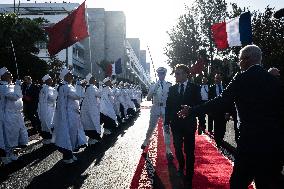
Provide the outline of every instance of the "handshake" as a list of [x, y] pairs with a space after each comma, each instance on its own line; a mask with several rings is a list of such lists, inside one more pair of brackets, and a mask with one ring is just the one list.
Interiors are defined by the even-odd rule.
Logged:
[[181, 105], [182, 109], [183, 110], [180, 110], [177, 114], [179, 118], [183, 118], [183, 119], [187, 117], [190, 113], [191, 109], [191, 107], [186, 105]]

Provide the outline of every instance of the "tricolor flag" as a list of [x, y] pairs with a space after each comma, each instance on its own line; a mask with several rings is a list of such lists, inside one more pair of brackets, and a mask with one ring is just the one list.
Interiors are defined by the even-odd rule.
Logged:
[[122, 71], [121, 58], [120, 58], [112, 64], [109, 64], [107, 67], [107, 68], [106, 72], [107, 76], [111, 77], [109, 76], [116, 75], [122, 73]]
[[47, 32], [49, 37], [48, 50], [50, 55], [54, 55], [61, 51], [62, 50], [87, 37], [88, 37], [88, 31], [86, 22], [85, 17], [85, 0], [77, 9], [73, 11], [66, 17], [51, 27], [47, 28], [46, 29]]
[[213, 38], [218, 49], [225, 49], [229, 47], [236, 46], [240, 46], [253, 43], [252, 42], [252, 36], [251, 17], [250, 12], [247, 12], [240, 15], [240, 16], [222, 23], [217, 23], [211, 26], [212, 34]]

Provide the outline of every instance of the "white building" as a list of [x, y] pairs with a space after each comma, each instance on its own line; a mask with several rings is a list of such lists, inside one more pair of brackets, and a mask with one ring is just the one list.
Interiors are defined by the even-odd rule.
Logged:
[[[77, 3], [21, 3], [19, 9], [19, 16], [23, 18], [28, 18], [32, 19], [41, 17], [49, 21], [49, 25], [54, 24], [65, 18], [72, 10], [76, 9], [80, 5]], [[59, 60], [66, 62], [67, 59], [68, 66], [73, 66], [74, 74], [83, 78], [86, 74], [85, 52], [85, 47], [79, 41], [77, 43], [59, 52], [56, 56]], [[49, 54], [47, 50], [47, 44], [39, 42], [37, 45], [40, 50], [38, 57], [44, 60], [49, 61]], [[7, 13], [14, 12], [14, 4], [0, 4], [0, 13]]]

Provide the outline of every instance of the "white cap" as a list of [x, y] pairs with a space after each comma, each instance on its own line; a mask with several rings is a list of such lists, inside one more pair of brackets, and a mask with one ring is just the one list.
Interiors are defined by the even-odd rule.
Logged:
[[110, 83], [115, 84], [116, 83], [116, 79], [115, 79]]
[[163, 67], [159, 67], [156, 71], [158, 73], [167, 73], [167, 69]]
[[123, 85], [123, 81], [121, 81], [120, 80], [119, 85]]
[[52, 78], [48, 75], [50, 74], [46, 74], [42, 79], [43, 83], [44, 82], [49, 79], [50, 79]]
[[110, 77], [106, 77], [103, 81], [104, 84], [109, 81], [111, 81]]
[[91, 80], [92, 75], [90, 72], [88, 75], [87, 73], [86, 80], [89, 84], [90, 78]]
[[0, 77], [6, 73], [7, 71], [8, 73], [8, 69], [6, 67], [2, 67], [0, 70]]
[[70, 72], [71, 71], [66, 68], [63, 68], [60, 73], [59, 78], [63, 80], [66, 74]]
[[130, 84], [126, 82], [125, 81], [124, 86], [128, 86]]

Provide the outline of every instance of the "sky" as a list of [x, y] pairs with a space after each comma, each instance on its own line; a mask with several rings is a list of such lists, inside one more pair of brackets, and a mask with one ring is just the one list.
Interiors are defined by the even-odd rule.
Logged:
[[[87, 0], [87, 6], [91, 8], [105, 8], [106, 11], [124, 11], [126, 18], [126, 32], [128, 38], [140, 38], [141, 49], [147, 50], [148, 45], [151, 53], [155, 69], [161, 66], [166, 67], [169, 74], [171, 71], [166, 62], [167, 58], [164, 54], [164, 48], [168, 41], [168, 36], [166, 32], [170, 30], [177, 22], [178, 17], [185, 12], [185, 5], [190, 6], [195, 0]], [[263, 10], [268, 5], [277, 9], [284, 8], [284, 0], [225, 0], [229, 3], [234, 2], [239, 5], [251, 8], [251, 10]], [[44, 2], [55, 2], [62, 3], [62, 0], [36, 0], [37, 3]], [[73, 3], [82, 3], [84, 0], [64, 0], [65, 1]], [[13, 0], [0, 0], [0, 4], [13, 3]], [[168, 74], [165, 80], [174, 81], [174, 77]], [[147, 62], [151, 62], [148, 50], [147, 52]], [[151, 76], [154, 80], [154, 74], [151, 64]], [[21, 0], [21, 3], [27, 3], [27, 0]], [[34, 3], [34, 0], [28, 1]], [[20, 0], [16, 0], [17, 3]]]

